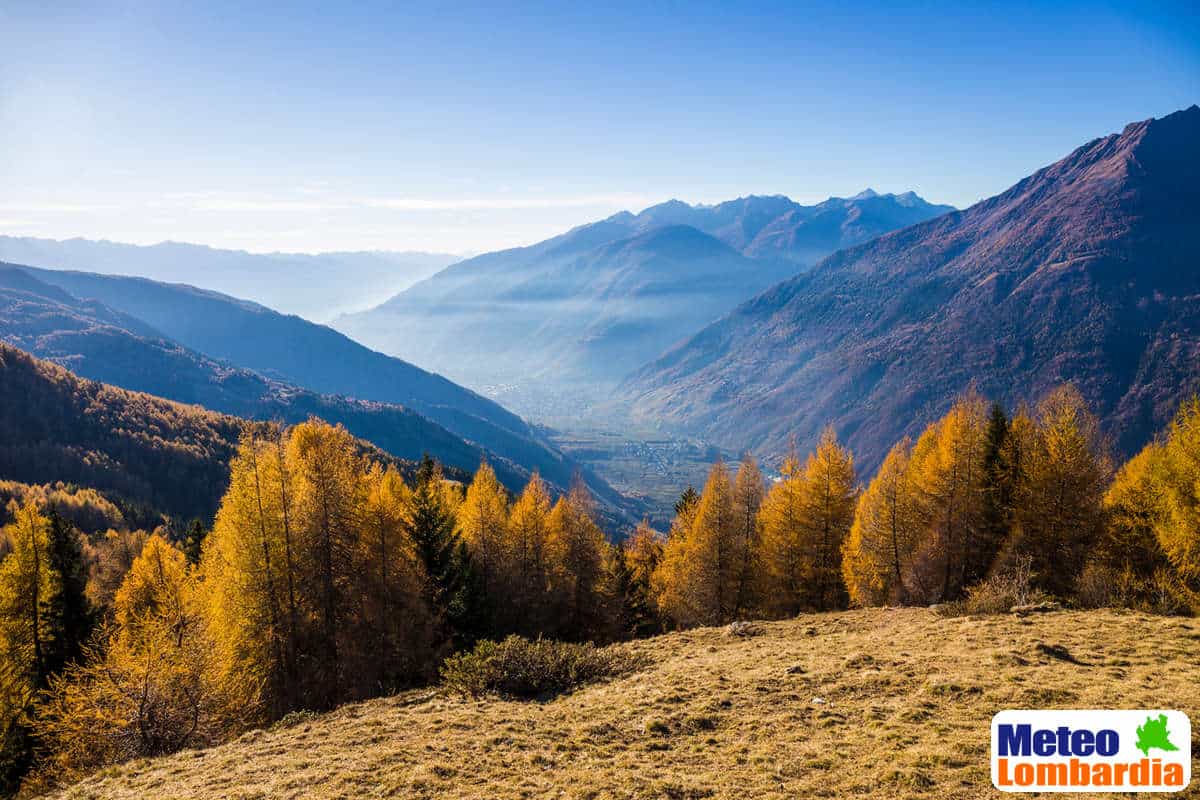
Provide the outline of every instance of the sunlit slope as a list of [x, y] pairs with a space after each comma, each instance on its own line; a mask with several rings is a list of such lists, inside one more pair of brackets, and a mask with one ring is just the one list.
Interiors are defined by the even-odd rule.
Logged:
[[778, 457], [795, 438], [801, 451], [811, 446], [826, 426], [832, 425], [854, 452], [859, 468], [871, 472], [900, 437], [916, 434], [970, 386], [1012, 408], [1040, 397], [1062, 381], [1075, 383], [1125, 456], [1137, 451], [1172, 416], [1180, 401], [1200, 389], [1200, 231], [1195, 214], [1200, 201], [1200, 106], [1130, 125], [1121, 133], [1096, 139], [996, 196], [975, 205], [836, 253], [811, 270], [761, 293], [638, 373], [617, 393], [632, 404], [635, 419], [702, 437], [719, 446]]
[[874, 609], [812, 616], [760, 625], [760, 635], [740, 639], [713, 628], [664, 636], [631, 645], [650, 656], [651, 665], [625, 678], [547, 702], [465, 701], [425, 690], [348, 707], [280, 729], [252, 732], [222, 747], [114, 767], [63, 793], [72, 798], [531, 797], [778, 797], [851, 796], [934, 798], [1000, 796], [990, 785], [988, 754], [989, 720], [998, 709], [1041, 707], [1104, 708], [1169, 707], [1200, 714], [1200, 622], [1109, 611], [1054, 613], [1023, 619], [1007, 616], [944, 619], [928, 609]]

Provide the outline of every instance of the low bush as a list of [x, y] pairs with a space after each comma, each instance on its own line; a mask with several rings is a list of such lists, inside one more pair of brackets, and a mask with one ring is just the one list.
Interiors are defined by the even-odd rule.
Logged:
[[1173, 571], [1159, 569], [1149, 576], [1139, 575], [1129, 568], [1119, 571], [1092, 564], [1085, 569], [1077, 581], [1076, 593], [1081, 606], [1088, 608], [1128, 608], [1158, 615], [1177, 616], [1193, 616], [1200, 612], [1200, 596], [1194, 591]]
[[494, 694], [514, 698], [538, 698], [568, 692], [588, 683], [628, 673], [645, 664], [645, 658], [622, 647], [597, 648], [591, 644], [575, 644], [542, 639], [531, 640], [513, 635], [500, 642], [482, 641], [471, 651], [452, 656], [444, 662], [441, 671], [444, 688], [467, 697], [479, 697]]
[[997, 573], [968, 589], [962, 604], [963, 611], [969, 615], [975, 615], [1007, 613], [1016, 606], [1027, 606], [1051, 600], [1050, 596], [1036, 588], [1036, 577], [1032, 569], [1032, 561], [1028, 556], [1017, 559], [1009, 568]]

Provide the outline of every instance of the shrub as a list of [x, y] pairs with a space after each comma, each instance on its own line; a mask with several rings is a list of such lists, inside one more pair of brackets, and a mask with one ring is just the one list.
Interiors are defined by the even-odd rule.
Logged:
[[591, 644], [578, 644], [539, 639], [533, 641], [513, 635], [500, 642], [482, 641], [471, 651], [452, 656], [445, 661], [440, 671], [445, 689], [469, 697], [478, 697], [493, 694], [516, 698], [544, 697], [570, 691], [588, 683], [631, 672], [646, 663], [644, 658], [622, 647], [597, 648]]
[[1149, 581], [1148, 601], [1143, 609], [1152, 613], [1173, 616], [1194, 616], [1200, 608], [1200, 595], [1190, 589], [1183, 579], [1175, 572], [1166, 570], [1157, 570]]
[[1081, 605], [1090, 608], [1128, 608], [1159, 615], [1178, 616], [1193, 616], [1200, 610], [1200, 597], [1172, 570], [1158, 569], [1148, 576], [1139, 575], [1129, 568], [1119, 571], [1092, 563], [1082, 573], [1077, 584], [1077, 596]]
[[964, 612], [971, 615], [1007, 613], [1015, 606], [1025, 606], [1049, 600], [1049, 596], [1035, 588], [1036, 576], [1032, 569], [1032, 559], [1028, 556], [1021, 556], [1008, 568], [969, 588], [963, 603]]

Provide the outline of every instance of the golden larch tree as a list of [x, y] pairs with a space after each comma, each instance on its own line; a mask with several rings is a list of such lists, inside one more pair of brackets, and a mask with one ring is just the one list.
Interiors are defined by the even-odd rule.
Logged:
[[595, 520], [594, 502], [588, 489], [577, 475], [568, 494], [558, 500], [549, 517], [547, 541], [547, 559], [551, 582], [554, 625], [565, 639], [582, 639], [594, 637], [603, 627], [601, 617], [603, 606], [602, 587], [608, 543]]
[[43, 694], [34, 730], [46, 753], [42, 771], [56, 780], [76, 777], [103, 766], [138, 757], [155, 757], [187, 747], [209, 745], [255, 718], [255, 707], [245, 705], [245, 696], [227, 696], [213, 661], [213, 649], [201, 619], [202, 609], [196, 602], [195, 579], [184, 553], [158, 536], [151, 536], [116, 594], [115, 625], [103, 634], [86, 662], [69, 666]]
[[987, 421], [987, 403], [973, 390], [957, 400], [946, 415], [928, 427], [920, 436], [913, 450], [910, 468], [922, 518], [922, 537], [907, 586], [914, 602], [931, 603], [954, 599], [962, 595], [971, 548], [976, 546], [982, 529], [984, 477], [983, 460]]
[[823, 610], [845, 607], [845, 595], [841, 566], [842, 546], [852, 527], [858, 490], [852, 454], [839, 443], [833, 428], [827, 428], [822, 434], [816, 449], [806, 461], [800, 486], [801, 538], [809, 558], [808, 581], [805, 594], [807, 607]]
[[1017, 485], [1015, 523], [1011, 540], [1005, 547], [1005, 560], [1023, 556], [1029, 558], [1038, 584], [1055, 595], [1064, 596], [1072, 589], [1086, 559], [1101, 537], [1104, 525], [1103, 498], [1112, 476], [1112, 466], [1098, 422], [1074, 386], [1065, 385], [1050, 392], [1037, 406], [1032, 433], [1024, 446], [1020, 479]]
[[117, 592], [114, 601], [114, 616], [118, 629], [124, 637], [141, 637], [143, 627], [151, 625], [171, 632], [178, 647], [189, 632], [188, 627], [197, 623], [196, 606], [191, 594], [194, 586], [185, 554], [160, 536], [154, 535], [148, 539]]
[[458, 524], [462, 535], [470, 551], [473, 565], [478, 574], [482, 591], [487, 595], [505, 586], [505, 549], [509, 509], [507, 495], [490, 465], [485, 461], [480, 465], [457, 512]]
[[535, 471], [517, 501], [513, 504], [506, 529], [505, 570], [508, 585], [501, 617], [501, 629], [535, 635], [548, 621], [548, 608], [549, 579], [546, 561], [546, 546], [551, 505], [550, 495], [540, 475]]
[[[677, 626], [713, 625], [728, 621], [732, 615], [737, 583], [733, 578], [736, 551], [734, 545], [734, 496], [731, 478], [723, 462], [718, 461], [712, 467], [702, 493], [694, 509], [684, 509], [691, 521], [686, 529], [672, 533], [665, 546], [662, 560], [655, 574], [654, 583], [657, 605]], [[681, 527], [673, 524], [673, 531]]]
[[795, 452], [790, 452], [782, 465], [780, 479], [771, 486], [761, 506], [759, 517], [762, 539], [766, 610], [772, 616], [791, 617], [803, 610], [806, 590], [810, 580], [812, 564], [802, 528], [804, 470]]
[[764, 576], [761, 533], [759, 515], [766, 491], [764, 479], [756, 461], [748, 452], [741, 461], [733, 482], [733, 515], [731, 536], [730, 593], [732, 597], [732, 618], [739, 618], [760, 612], [763, 598]]
[[380, 690], [392, 691], [411, 683], [419, 676], [430, 657], [434, 632], [432, 614], [422, 598], [422, 579], [412, 543], [405, 532], [405, 509], [412, 493], [395, 467], [372, 464], [363, 475], [362, 508], [357, 517], [359, 525], [358, 551], [355, 555], [358, 597], [352, 606], [361, 612], [343, 622], [343, 627], [360, 642], [371, 644], [352, 648], [358, 653], [357, 666], [351, 676], [353, 696], [365, 696]]
[[217, 513], [213, 528], [205, 539], [201, 564], [206, 624], [215, 646], [214, 660], [231, 694], [237, 688], [247, 694], [247, 704], [263, 703], [271, 715], [278, 715], [299, 703], [296, 682], [300, 617], [296, 542], [285, 542], [285, 527], [289, 537], [293, 535], [294, 512], [290, 507], [290, 481], [279, 444], [244, 435], [231, 465], [230, 484]]
[[1164, 484], [1162, 517], [1157, 526], [1160, 544], [1179, 573], [1191, 582], [1200, 579], [1200, 399], [1193, 397], [1182, 405], [1169, 430], [1163, 454]]
[[909, 595], [905, 585], [906, 576], [911, 573], [914, 555], [921, 532], [917, 501], [909, 474], [912, 442], [906, 437], [889, 451], [876, 475], [858, 501], [851, 531], [843, 547], [842, 570], [850, 601], [859, 606], [908, 603]]
[[54, 638], [53, 599], [61, 590], [61, 578], [50, 566], [50, 523], [32, 500], [19, 508], [15, 502], [9, 504], [8, 511], [14, 522], [0, 530], [7, 552], [0, 564], [0, 745], [0, 753], [6, 769], [28, 761], [32, 755], [32, 743], [29, 733], [34, 698], [51, 677], [50, 657]]
[[287, 461], [295, 482], [295, 523], [301, 556], [299, 562], [306, 587], [305, 597], [311, 601], [310, 611], [318, 623], [312, 634], [316, 637], [305, 673], [308, 697], [314, 707], [327, 708], [337, 702], [352, 671], [346, 665], [347, 647], [359, 647], [362, 643], [342, 627], [342, 618], [356, 614], [354, 584], [359, 576], [356, 570], [357, 534], [362, 485], [358, 478], [363, 469], [354, 440], [343, 426], [331, 426], [317, 420], [310, 420], [292, 429], [287, 449]]

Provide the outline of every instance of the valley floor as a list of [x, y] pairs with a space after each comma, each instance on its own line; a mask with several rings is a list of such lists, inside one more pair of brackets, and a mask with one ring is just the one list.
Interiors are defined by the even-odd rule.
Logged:
[[636, 674], [547, 702], [465, 701], [425, 691], [358, 704], [281, 729], [251, 732], [222, 747], [114, 767], [64, 792], [66, 798], [342, 798], [375, 797], [621, 798], [790, 797], [972, 798], [1001, 795], [990, 786], [988, 754], [990, 716], [1003, 708], [1176, 708], [1200, 722], [1200, 621], [1104, 611], [1052, 613], [1023, 619], [1008, 616], [943, 618], [926, 609], [870, 609], [761, 624], [758, 636], [732, 637], [715, 628], [673, 634], [631, 644], [653, 661]]
[[592, 470], [628, 499], [630, 510], [639, 512], [658, 530], [668, 530], [674, 514], [674, 506], [683, 490], [690, 486], [698, 489], [703, 486], [714, 461], [719, 458], [737, 462], [735, 458], [699, 440], [632, 431], [619, 433], [612, 429], [579, 426], [556, 431], [551, 438], [564, 453]]

